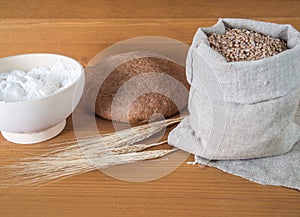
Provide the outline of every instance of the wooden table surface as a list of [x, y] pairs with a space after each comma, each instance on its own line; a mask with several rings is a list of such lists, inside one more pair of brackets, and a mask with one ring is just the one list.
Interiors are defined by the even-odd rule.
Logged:
[[[85, 65], [98, 53], [105, 48], [121, 40], [139, 36], [146, 36], [150, 35], [170, 37], [181, 41], [190, 44], [197, 27], [212, 26], [219, 17], [238, 17], [249, 18], [280, 23], [290, 23], [300, 30], [300, 0], [253, 0], [249, 1], [229, 0], [218, 1], [214, 0], [205, 0], [185, 1], [179, 0], [167, 1], [159, 0], [145, 1], [87, 0], [83, 1], [71, 0], [64, 1], [58, 0], [49, 1], [9, 0], [1, 0], [0, 5], [0, 57], [24, 53], [39, 52], [47, 52], [58, 53], [70, 56], [78, 60]], [[177, 170], [165, 177], [155, 181], [138, 183], [125, 182], [114, 179], [98, 171], [91, 172], [47, 185], [42, 187], [31, 189], [14, 188], [0, 189], [0, 216], [125, 216], [261, 216], [300, 216], [300, 192], [282, 187], [263, 186], [212, 168], [188, 165], [184, 163]], [[23, 153], [38, 150], [42, 145], [28, 146], [13, 145], [0, 137], [0, 156], [9, 157], [22, 156]], [[61, 140], [74, 137], [71, 120], [69, 117], [66, 129], [56, 140]], [[192, 161], [194, 157], [190, 156], [186, 161]]]

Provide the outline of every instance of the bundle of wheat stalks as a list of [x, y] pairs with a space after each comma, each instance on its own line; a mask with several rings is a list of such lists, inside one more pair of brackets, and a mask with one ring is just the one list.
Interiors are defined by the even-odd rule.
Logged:
[[182, 120], [182, 117], [179, 117], [150, 123], [114, 133], [108, 134], [101, 136], [96, 136], [73, 140], [51, 145], [51, 150], [41, 155], [25, 158], [17, 159], [15, 163], [3, 166], [1, 176], [1, 186], [22, 185], [39, 185], [91, 171], [100, 168], [105, 168], [110, 166], [158, 158], [167, 155], [176, 149], [166, 150], [142, 151], [148, 148], [166, 143], [166, 141], [152, 144], [144, 144], [139, 142], [148, 138], [159, 132], [165, 128]]

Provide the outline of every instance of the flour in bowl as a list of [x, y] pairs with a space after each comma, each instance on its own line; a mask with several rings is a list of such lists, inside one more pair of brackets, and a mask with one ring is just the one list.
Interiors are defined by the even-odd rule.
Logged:
[[58, 62], [51, 66], [47, 67], [43, 66], [34, 68], [26, 72], [21, 70], [13, 70], [9, 72], [0, 73], [0, 101], [10, 102], [25, 101], [29, 100], [42, 98], [49, 95], [56, 93], [68, 87], [77, 81], [80, 75], [80, 70], [73, 68], [69, 68], [65, 66], [62, 62]]

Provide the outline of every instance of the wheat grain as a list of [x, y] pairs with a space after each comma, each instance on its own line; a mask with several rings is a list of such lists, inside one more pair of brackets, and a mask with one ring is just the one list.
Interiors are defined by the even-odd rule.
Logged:
[[244, 29], [227, 29], [225, 33], [220, 35], [213, 33], [209, 35], [208, 40], [211, 47], [225, 57], [228, 62], [256, 60], [272, 56], [284, 51], [288, 49], [287, 43], [281, 39], [275, 38], [258, 33], [250, 30]]

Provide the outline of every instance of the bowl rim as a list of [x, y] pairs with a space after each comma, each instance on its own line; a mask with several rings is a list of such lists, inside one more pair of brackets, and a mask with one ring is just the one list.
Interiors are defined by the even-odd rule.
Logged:
[[40, 98], [27, 100], [19, 101], [5, 102], [7, 101], [0, 101], [0, 105], [11, 104], [15, 104], [32, 103], [38, 101], [42, 101], [60, 94], [65, 91], [66, 91], [76, 85], [77, 85], [78, 81], [84, 76], [84, 69], [80, 62], [75, 59], [71, 57], [60, 54], [50, 53], [24, 53], [26, 54], [21, 54], [10, 56], [0, 58], [2, 60], [4, 60], [10, 58], [24, 56], [54, 56], [59, 57], [70, 60], [78, 65], [80, 69], [80, 73], [79, 75], [73, 83], [67, 87], [60, 90], [56, 92]]

